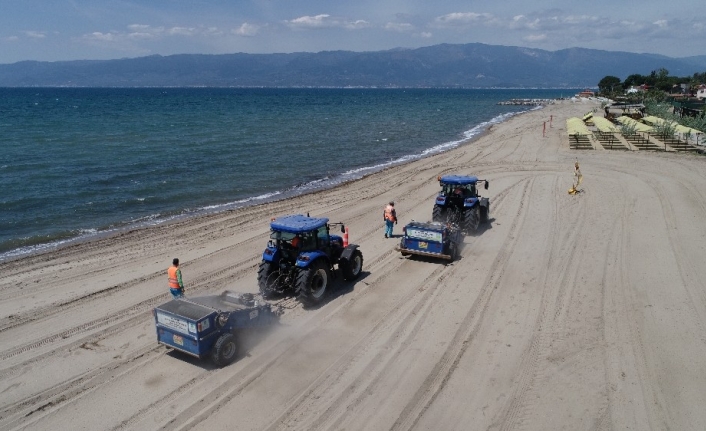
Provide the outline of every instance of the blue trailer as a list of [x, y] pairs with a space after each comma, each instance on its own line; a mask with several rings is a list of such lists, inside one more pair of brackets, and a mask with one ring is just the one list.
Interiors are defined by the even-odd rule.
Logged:
[[226, 291], [221, 294], [189, 298], [180, 298], [172, 300], [155, 308], [154, 313], [158, 343], [162, 344], [200, 359], [209, 358], [218, 366], [228, 365], [236, 359], [240, 349], [241, 337], [244, 331], [270, 326], [278, 322], [280, 311], [275, 310], [258, 295]]
[[458, 256], [459, 249], [463, 237], [460, 229], [454, 225], [438, 222], [420, 222], [412, 221], [403, 228], [403, 235], [399, 245], [394, 249], [400, 252], [403, 256], [418, 255], [444, 259], [450, 261], [455, 260]]

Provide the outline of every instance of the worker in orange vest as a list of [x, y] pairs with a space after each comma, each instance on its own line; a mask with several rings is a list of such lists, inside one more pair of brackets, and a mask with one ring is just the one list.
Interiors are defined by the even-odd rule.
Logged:
[[179, 268], [179, 258], [173, 258], [172, 266], [168, 268], [168, 279], [170, 291], [173, 297], [175, 298], [184, 297], [184, 289], [181, 272]]
[[397, 223], [397, 219], [396, 212], [394, 206], [394, 202], [391, 200], [384, 210], [384, 220], [386, 225], [385, 228], [385, 238], [393, 238], [393, 226]]

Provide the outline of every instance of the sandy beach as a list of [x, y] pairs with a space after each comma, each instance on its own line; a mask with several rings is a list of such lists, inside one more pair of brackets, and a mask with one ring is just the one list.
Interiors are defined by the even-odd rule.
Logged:
[[[596, 101], [566, 101], [514, 117], [492, 128], [479, 139], [448, 152], [386, 170], [330, 190], [122, 234], [0, 264], [0, 430], [588, 430], [706, 430], [706, 172], [705, 156], [643, 151], [569, 150], [565, 120], [599, 107]], [[233, 364], [221, 369], [157, 345], [152, 308], [170, 299], [165, 272], [173, 257], [180, 257], [187, 295], [196, 296], [231, 290], [257, 293], [256, 275], [272, 217], [306, 212], [346, 223], [364, 255], [363, 275], [353, 284], [336, 279], [335, 290], [322, 307], [304, 310], [295, 300], [284, 300], [281, 325], [245, 346], [245, 353]], [[440, 174], [473, 174], [489, 181], [490, 223], [466, 238], [458, 260], [448, 266], [426, 259], [404, 259], [393, 249], [399, 240], [383, 238], [383, 205], [394, 199], [400, 221], [395, 234], [410, 220], [429, 220]], [[581, 194], [569, 196], [577, 157], [584, 177]]]

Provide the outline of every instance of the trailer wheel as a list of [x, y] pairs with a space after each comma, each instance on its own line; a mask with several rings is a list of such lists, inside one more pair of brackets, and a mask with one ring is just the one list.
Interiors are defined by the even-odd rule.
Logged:
[[449, 246], [449, 252], [450, 258], [451, 256], [450, 262], [452, 262], [456, 260], [458, 256], [458, 249], [456, 243], [454, 243], [452, 242]]
[[216, 341], [213, 348], [212, 355], [213, 362], [219, 367], [223, 367], [233, 362], [236, 358], [238, 354], [238, 347], [235, 336], [230, 333], [224, 333]]
[[339, 267], [341, 270], [344, 280], [349, 281], [355, 280], [359, 277], [362, 270], [363, 260], [362, 254], [359, 250], [355, 250], [351, 256], [350, 260], [346, 259], [341, 259], [339, 262]]
[[298, 293], [298, 299], [303, 303], [307, 305], [315, 305], [321, 303], [328, 292], [328, 287], [331, 281], [331, 275], [330, 270], [323, 259], [318, 259], [307, 268], [299, 270], [296, 279], [296, 289]]

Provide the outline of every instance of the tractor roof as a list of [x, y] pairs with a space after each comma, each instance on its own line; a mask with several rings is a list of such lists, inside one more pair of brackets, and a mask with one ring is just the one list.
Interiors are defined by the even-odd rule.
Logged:
[[328, 218], [314, 218], [302, 215], [287, 215], [276, 219], [271, 222], [271, 229], [273, 230], [294, 233], [299, 233], [308, 232], [319, 228], [327, 224], [329, 220]]
[[440, 181], [442, 184], [461, 185], [475, 184], [478, 182], [478, 178], [475, 176], [448, 175], [447, 175], [441, 177]]

